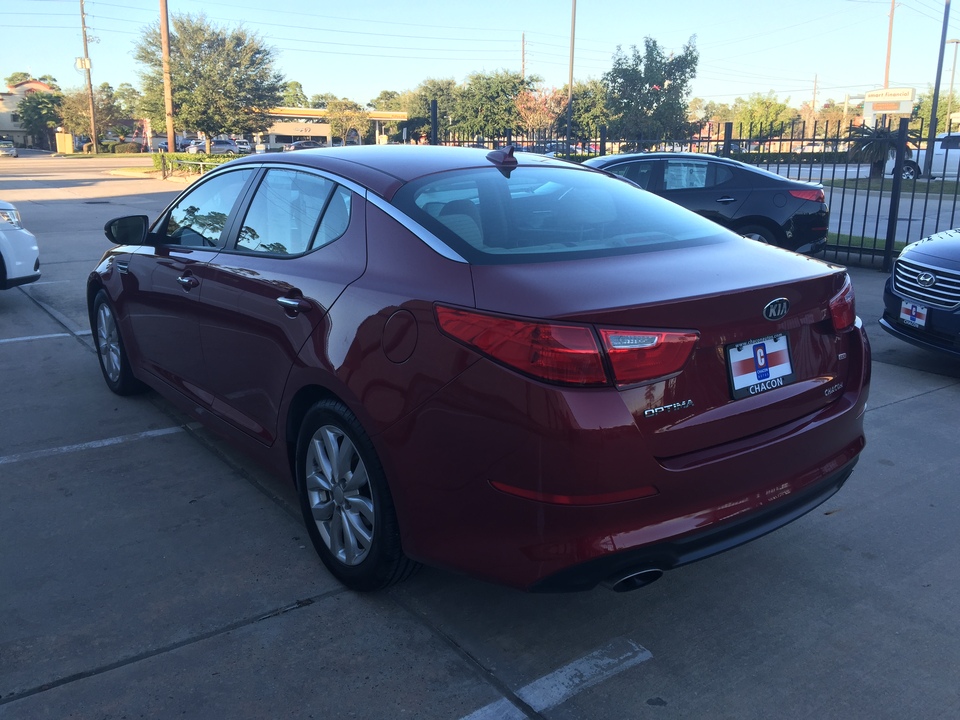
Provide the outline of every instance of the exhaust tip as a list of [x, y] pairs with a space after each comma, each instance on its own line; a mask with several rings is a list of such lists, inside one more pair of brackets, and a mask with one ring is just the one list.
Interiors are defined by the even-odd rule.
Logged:
[[662, 577], [663, 571], [656, 568], [647, 568], [647, 569], [636, 571], [632, 571], [622, 575], [615, 576], [602, 583], [605, 587], [619, 593], [632, 591], [648, 585], [654, 582]]

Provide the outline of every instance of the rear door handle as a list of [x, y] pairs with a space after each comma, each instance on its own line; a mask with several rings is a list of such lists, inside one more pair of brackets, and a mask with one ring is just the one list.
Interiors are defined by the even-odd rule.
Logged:
[[736, 201], [736, 198], [727, 196], [716, 199], [716, 203], [728, 204]]
[[312, 309], [312, 304], [304, 298], [297, 298], [279, 297], [276, 302], [287, 311], [293, 313], [306, 312]]

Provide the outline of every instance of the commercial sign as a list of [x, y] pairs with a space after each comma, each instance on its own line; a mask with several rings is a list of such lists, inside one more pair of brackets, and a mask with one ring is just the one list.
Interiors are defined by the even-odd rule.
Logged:
[[915, 88], [886, 88], [869, 91], [864, 94], [864, 118], [870, 122], [876, 115], [887, 114], [908, 115], [912, 113], [916, 94]]
[[869, 91], [864, 94], [864, 102], [914, 102], [916, 95], [916, 88], [885, 88], [876, 90]]

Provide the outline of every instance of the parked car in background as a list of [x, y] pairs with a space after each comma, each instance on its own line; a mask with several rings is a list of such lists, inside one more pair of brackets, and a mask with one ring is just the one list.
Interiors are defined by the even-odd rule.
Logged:
[[907, 246], [895, 261], [891, 276], [887, 279], [884, 290], [884, 312], [880, 322], [881, 327], [894, 336], [920, 347], [943, 352], [960, 357], [960, 229], [953, 229], [930, 236]]
[[[943, 177], [957, 179], [960, 174], [960, 133], [940, 133], [935, 138], [931, 164], [931, 178]], [[926, 159], [926, 149], [911, 149], [909, 157], [905, 157], [902, 170], [902, 178], [910, 180], [922, 177]], [[893, 174], [895, 167], [895, 159], [891, 158], [886, 162], [885, 173], [889, 175]]]
[[324, 144], [316, 141], [308, 140], [302, 140], [282, 145], [282, 150], [286, 152], [326, 147]]
[[0, 289], [8, 289], [36, 281], [41, 275], [37, 241], [33, 234], [23, 227], [19, 213], [14, 205], [8, 202], [0, 201]]
[[18, 151], [14, 143], [8, 140], [0, 140], [0, 156], [18, 157]]
[[251, 142], [245, 139], [237, 139], [233, 142], [235, 142], [241, 154], [250, 154], [252, 151]]
[[238, 158], [199, 178], [151, 224], [144, 215], [115, 219], [105, 227], [112, 247], [87, 279], [89, 317], [105, 382], [121, 396], [149, 386], [294, 482], [312, 544], [332, 574], [354, 590], [378, 589], [406, 577], [419, 561], [530, 591], [581, 590], [603, 582], [619, 591], [641, 587], [670, 569], [752, 540], [803, 515], [836, 492], [850, 475], [861, 449], [871, 359], [849, 276], [841, 267], [755, 243], [613, 176], [568, 162], [502, 150], [393, 145]]
[[[214, 139], [210, 141], [210, 148], [209, 155], [215, 155], [220, 154], [237, 155], [241, 153], [235, 141], [227, 139]], [[206, 141], [200, 140], [198, 144], [193, 144], [186, 148], [186, 152], [191, 154], [206, 153]]]
[[647, 190], [695, 212], [743, 236], [800, 253], [815, 254], [825, 246], [828, 227], [829, 213], [822, 184], [797, 181], [730, 159], [698, 153], [671, 153], [614, 154], [589, 159], [583, 164], [619, 175]]
[[[162, 140], [157, 143], [157, 152], [168, 152], [168, 140]], [[188, 145], [183, 142], [179, 139], [176, 140], [175, 152], [183, 152]]]

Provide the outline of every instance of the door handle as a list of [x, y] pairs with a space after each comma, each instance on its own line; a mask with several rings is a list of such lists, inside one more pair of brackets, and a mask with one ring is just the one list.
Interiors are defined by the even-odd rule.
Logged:
[[736, 201], [736, 198], [728, 196], [724, 196], [716, 200], [717, 203], [728, 204]]
[[297, 298], [279, 297], [276, 302], [287, 311], [295, 314], [301, 312], [306, 312], [312, 309], [312, 306], [310, 302], [303, 298]]
[[189, 290], [198, 286], [199, 282], [195, 277], [191, 276], [178, 276], [177, 281], [184, 289]]

